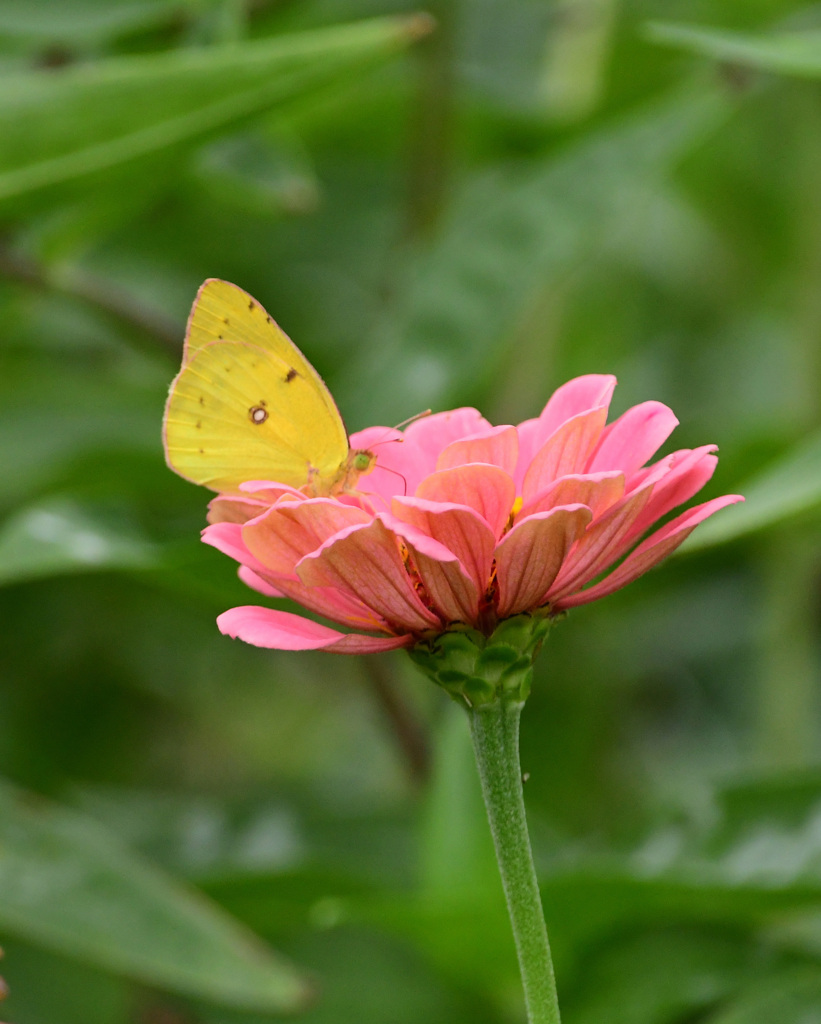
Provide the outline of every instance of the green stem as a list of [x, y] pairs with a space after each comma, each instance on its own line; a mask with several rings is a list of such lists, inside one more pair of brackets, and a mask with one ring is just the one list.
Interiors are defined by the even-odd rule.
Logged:
[[560, 1016], [553, 967], [527, 828], [519, 755], [519, 721], [523, 702], [503, 699], [474, 707], [468, 712], [477, 764], [516, 945], [530, 1024], [559, 1024]]

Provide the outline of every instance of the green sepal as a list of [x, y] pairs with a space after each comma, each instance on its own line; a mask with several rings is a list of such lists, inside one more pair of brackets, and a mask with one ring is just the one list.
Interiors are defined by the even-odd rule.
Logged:
[[492, 703], [502, 698], [524, 701], [531, 691], [533, 661], [549, 629], [550, 620], [546, 614], [522, 614], [502, 621], [489, 637], [471, 628], [457, 626], [417, 644], [409, 653], [414, 662], [438, 685], [447, 691], [455, 701], [473, 707]]

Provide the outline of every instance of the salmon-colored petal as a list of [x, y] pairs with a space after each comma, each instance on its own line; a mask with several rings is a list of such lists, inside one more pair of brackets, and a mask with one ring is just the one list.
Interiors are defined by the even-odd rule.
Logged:
[[504, 618], [539, 606], [561, 567], [572, 544], [580, 537], [591, 518], [591, 510], [582, 504], [535, 514], [516, 526], [505, 536], [496, 549], [496, 581], [499, 618]]
[[405, 442], [397, 456], [401, 458], [402, 466], [396, 466], [408, 480], [407, 494], [413, 494], [421, 480], [436, 469], [437, 460], [442, 450], [452, 442], [491, 429], [491, 425], [475, 408], [466, 407], [422, 417], [413, 422], [404, 430]]
[[648, 488], [624, 498], [601, 517], [593, 521], [573, 549], [547, 595], [551, 602], [558, 601], [562, 597], [580, 588], [586, 582], [596, 577], [625, 552], [628, 545], [625, 540], [633, 523], [640, 514], [649, 498], [652, 488]]
[[516, 494], [514, 482], [510, 474], [497, 466], [472, 464], [431, 474], [422, 481], [417, 489], [416, 498], [431, 502], [469, 507], [479, 514], [486, 522], [497, 540], [501, 536], [508, 523]]
[[367, 523], [373, 517], [359, 507], [343, 504], [331, 498], [316, 498], [298, 502], [284, 502], [276, 505], [243, 527], [243, 540], [248, 550], [273, 574], [293, 575], [296, 564], [307, 554], [315, 550], [330, 537], [349, 526]]
[[392, 504], [392, 510], [397, 519], [415, 527], [443, 545], [456, 556], [465, 573], [473, 582], [479, 594], [483, 594], [489, 584], [496, 538], [488, 523], [471, 508], [456, 505], [446, 506], [419, 498], [395, 498]]
[[259, 515], [268, 507], [264, 502], [250, 498], [224, 495], [220, 495], [212, 500], [208, 506], [207, 520], [211, 525], [223, 522], [242, 524]]
[[317, 550], [303, 558], [296, 568], [297, 575], [308, 586], [331, 586], [356, 597], [401, 632], [418, 631], [442, 627], [439, 618], [424, 605], [417, 594], [401, 555], [396, 536], [377, 517], [369, 524], [352, 526], [330, 538]]
[[308, 586], [295, 576], [279, 576], [270, 578], [282, 595], [298, 603], [309, 610], [339, 624], [359, 629], [381, 632], [392, 632], [391, 628], [385, 620], [352, 594], [330, 586], [318, 587]]
[[600, 515], [622, 498], [624, 491], [624, 474], [614, 471], [604, 473], [588, 474], [573, 474], [560, 477], [544, 492], [523, 505], [515, 520], [519, 523], [528, 516], [537, 513], [547, 511], [554, 507], [573, 504], [583, 504], [589, 507], [594, 517]]
[[744, 500], [741, 495], [725, 495], [688, 510], [646, 539], [624, 560], [620, 566], [597, 584], [587, 589], [559, 600], [556, 604], [557, 610], [578, 606], [608, 595], [632, 582], [664, 559], [686, 539], [698, 524], [722, 508]]
[[660, 402], [648, 401], [632, 407], [606, 428], [596, 451], [587, 468], [589, 472], [617, 469], [625, 473], [629, 486], [630, 476], [647, 462], [667, 439], [679, 422], [672, 410]]
[[573, 379], [556, 390], [549, 400], [539, 417], [523, 422], [518, 428], [520, 444], [520, 457], [515, 476], [517, 487], [521, 489], [524, 476], [535, 454], [555, 431], [566, 421], [582, 413], [595, 408], [608, 408], [617, 380], [613, 375], [590, 374]]
[[436, 469], [440, 471], [464, 466], [471, 463], [478, 463], [497, 466], [512, 475], [515, 470], [518, 459], [518, 433], [514, 426], [497, 426], [489, 429], [480, 434], [455, 441], [443, 449], [437, 460]]
[[255, 606], [241, 606], [226, 611], [217, 618], [218, 627], [222, 633], [260, 647], [294, 651], [301, 650], [323, 650], [338, 653], [358, 654], [389, 650], [412, 645], [414, 638], [409, 635], [386, 637], [372, 637], [355, 634], [345, 634], [292, 613]]
[[[599, 407], [580, 414], [562, 424], [548, 439], [535, 455], [525, 474], [522, 489], [522, 494], [525, 502], [545, 491], [556, 479], [562, 476], [587, 472], [587, 464], [605, 428], [607, 408]], [[607, 469], [621, 467], [602, 467]]]
[[381, 517], [385, 523], [396, 535], [401, 537], [409, 551], [412, 563], [433, 606], [443, 621], [475, 623], [478, 617], [479, 599], [480, 592], [462, 567], [458, 558], [446, 546], [415, 527], [395, 517], [387, 514]]

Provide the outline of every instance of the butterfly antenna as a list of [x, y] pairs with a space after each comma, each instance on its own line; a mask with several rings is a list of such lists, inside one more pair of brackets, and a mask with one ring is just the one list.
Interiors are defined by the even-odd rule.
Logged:
[[397, 471], [388, 467], [383, 465], [379, 465], [379, 467], [383, 472], [387, 472], [397, 476], [403, 480], [404, 488], [404, 495], [402, 496], [407, 496], [407, 480], [404, 475]]
[[431, 415], [431, 409], [427, 409], [416, 414], [403, 421], [396, 425], [394, 429], [400, 429], [409, 425], [421, 419]]

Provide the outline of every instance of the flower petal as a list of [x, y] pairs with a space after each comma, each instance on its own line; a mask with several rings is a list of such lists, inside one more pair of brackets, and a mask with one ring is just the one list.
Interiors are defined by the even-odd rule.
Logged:
[[420, 580], [434, 607], [445, 622], [457, 622], [476, 623], [478, 616], [480, 591], [464, 570], [458, 558], [446, 546], [415, 527], [393, 516], [386, 514], [381, 517], [387, 526], [405, 542]]
[[393, 514], [404, 523], [408, 523], [442, 544], [457, 557], [464, 571], [473, 582], [479, 594], [483, 594], [489, 584], [496, 537], [485, 520], [469, 507], [456, 505], [446, 506], [419, 498], [395, 498], [392, 504]]
[[413, 494], [422, 478], [435, 471], [440, 452], [452, 442], [491, 429], [491, 425], [475, 408], [466, 407], [422, 417], [412, 423], [404, 430], [405, 442], [401, 450], [401, 464], [396, 467], [408, 481], [407, 494]]
[[745, 500], [741, 495], [726, 495], [689, 509], [642, 542], [615, 570], [597, 584], [585, 590], [559, 600], [556, 604], [557, 610], [578, 606], [608, 595], [632, 582], [665, 558], [687, 538], [696, 526], [721, 508]]
[[498, 466], [509, 474], [513, 474], [518, 460], [518, 433], [514, 426], [497, 426], [478, 434], [453, 442], [443, 449], [437, 460], [436, 469], [440, 471], [477, 463]]
[[373, 468], [358, 480], [357, 490], [368, 497], [378, 497], [377, 507], [389, 507], [390, 499], [394, 494], [404, 494], [408, 492], [406, 476], [407, 446], [404, 434], [395, 428], [373, 426], [352, 434], [349, 438], [351, 449], [370, 451], [375, 457]]
[[376, 652], [410, 646], [413, 642], [413, 637], [409, 635], [390, 637], [371, 637], [358, 634], [345, 634], [292, 613], [255, 606], [241, 606], [226, 611], [217, 618], [218, 627], [222, 633], [260, 647], [294, 651], [301, 650], [319, 650], [352, 654]]
[[396, 537], [378, 517], [367, 524], [351, 526], [327, 540], [319, 549], [305, 556], [295, 569], [306, 586], [331, 586], [354, 596], [402, 632], [423, 630], [442, 627], [438, 617], [424, 605], [417, 594], [400, 553]]
[[241, 564], [238, 569], [238, 575], [241, 581], [251, 588], [264, 595], [270, 598], [280, 598], [284, 596], [282, 592], [273, 586], [265, 579], [246, 566]]
[[631, 475], [646, 463], [667, 439], [679, 422], [672, 410], [660, 402], [648, 401], [632, 407], [606, 428], [596, 451], [587, 469], [591, 472], [617, 469], [624, 472], [629, 484]]
[[587, 474], [570, 474], [559, 478], [544, 492], [533, 498], [522, 507], [516, 518], [517, 523], [533, 514], [549, 510], [554, 507], [575, 504], [583, 504], [592, 510], [594, 518], [602, 514], [624, 495], [624, 475], [614, 470], [605, 473]]
[[629, 544], [625, 539], [632, 525], [641, 512], [649, 498], [653, 486], [648, 486], [637, 493], [627, 496], [592, 523], [571, 552], [548, 595], [550, 601], [555, 602], [565, 595], [574, 591], [606, 569], [609, 565], [623, 554]]
[[674, 508], [688, 500], [702, 488], [711, 478], [717, 465], [717, 457], [713, 454], [716, 449], [716, 445], [707, 445], [694, 450], [674, 452], [669, 458], [669, 469], [654, 485], [651, 497], [630, 532], [633, 537], [638, 538], [655, 522]]
[[512, 477], [500, 467], [488, 465], [471, 464], [434, 473], [426, 477], [419, 485], [416, 495], [418, 499], [450, 505], [466, 506], [477, 512], [489, 526], [496, 539], [500, 538], [508, 523], [516, 494]]
[[539, 417], [523, 422], [518, 428], [520, 444], [520, 458], [516, 473], [517, 486], [521, 486], [526, 471], [535, 454], [555, 431], [566, 421], [582, 413], [595, 408], [608, 408], [617, 379], [611, 375], [590, 374], [573, 379], [556, 390], [549, 400]]
[[208, 506], [207, 520], [211, 525], [223, 522], [242, 524], [259, 515], [268, 507], [265, 502], [249, 498], [225, 495], [220, 495], [212, 500]]
[[[570, 474], [585, 473], [590, 456], [595, 449], [605, 427], [607, 412], [606, 407], [599, 407], [580, 414], [568, 420], [559, 427], [536, 453], [525, 474], [522, 489], [523, 499], [527, 501], [546, 490], [559, 477]], [[616, 466], [603, 468], [620, 468]]]
[[572, 544], [580, 537], [591, 518], [591, 510], [582, 504], [535, 514], [516, 526], [505, 536], [496, 549], [496, 580], [498, 599], [498, 616], [503, 618], [538, 607], [554, 580]]
[[330, 537], [349, 526], [367, 523], [373, 517], [360, 508], [342, 503], [330, 498], [316, 498], [298, 502], [285, 502], [274, 506], [243, 527], [243, 540], [247, 548], [270, 573], [292, 575], [298, 562], [307, 554], [315, 550]]
[[257, 560], [247, 548], [244, 542], [242, 532], [243, 528], [240, 524], [229, 522], [220, 522], [207, 526], [200, 535], [203, 542], [213, 547], [244, 565], [256, 573], [264, 576], [268, 571], [267, 567]]

